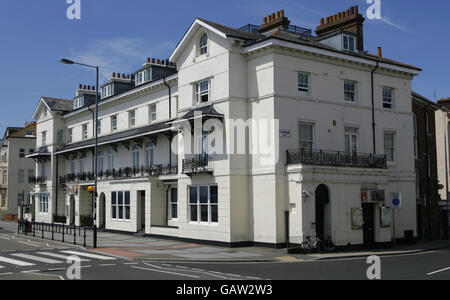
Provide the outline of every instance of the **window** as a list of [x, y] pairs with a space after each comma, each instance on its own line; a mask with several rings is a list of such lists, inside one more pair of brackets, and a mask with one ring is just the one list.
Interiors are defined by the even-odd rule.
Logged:
[[35, 170], [31, 169], [28, 170], [28, 174], [29, 182], [31, 178], [35, 176]]
[[24, 192], [20, 193], [18, 193], [17, 196], [17, 202], [18, 200], [17, 204], [20, 206], [24, 204]]
[[129, 127], [134, 127], [136, 124], [136, 110], [131, 110], [133, 111], [129, 111]]
[[139, 148], [141, 148], [137, 144], [133, 146], [132, 153], [133, 167], [138, 169], [139, 167], [139, 155], [140, 157]]
[[31, 154], [35, 153], [35, 150], [33, 149], [29, 149], [29, 154]]
[[191, 222], [206, 223], [218, 223], [218, 190], [217, 186], [191, 186], [189, 189], [189, 214]]
[[413, 115], [413, 131], [414, 149], [414, 157], [417, 158], [418, 158], [418, 126], [417, 119], [416, 115]]
[[25, 170], [21, 169], [20, 169], [18, 173], [18, 183], [21, 184], [25, 183]]
[[178, 201], [177, 188], [171, 188], [170, 191], [170, 201], [169, 205], [170, 209], [170, 219], [177, 219], [178, 217], [177, 213], [178, 211]]
[[354, 155], [358, 153], [358, 151], [359, 145], [358, 147], [359, 133], [358, 135], [359, 130], [356, 128], [345, 128], [345, 152]]
[[101, 128], [102, 120], [98, 120], [97, 125], [97, 134], [100, 135], [102, 131], [101, 132]]
[[72, 159], [70, 162], [70, 164], [69, 169], [71, 174], [75, 174], [76, 169], [75, 164], [75, 160]]
[[130, 220], [130, 191], [119, 191], [117, 192], [111, 192], [111, 217], [113, 220], [128, 221]]
[[46, 165], [47, 164], [43, 163], [39, 166], [41, 166], [41, 174], [40, 172], [41, 177], [46, 178]]
[[145, 161], [146, 167], [149, 167], [154, 164], [153, 163], [154, 145], [152, 142], [148, 142], [146, 145], [145, 154]]
[[45, 131], [41, 133], [42, 139], [42, 146], [45, 146], [46, 144], [47, 132]]
[[343, 35], [343, 50], [352, 51], [350, 52], [355, 52], [355, 37], [353, 36], [347, 35]]
[[156, 103], [149, 105], [149, 121], [152, 122], [156, 121], [157, 119], [157, 105]]
[[97, 168], [98, 172], [103, 172], [104, 162], [104, 153], [103, 151], [99, 151], [98, 153], [98, 157]]
[[109, 149], [108, 152], [108, 168], [109, 170], [113, 170], [114, 168], [114, 151], [113, 149]]
[[149, 81], [150, 79], [150, 70], [146, 70], [144, 71], [143, 71], [136, 73], [136, 86], [142, 84], [146, 81]]
[[394, 102], [393, 95], [393, 89], [391, 88], [385, 88], [387, 87], [383, 88], [383, 108], [390, 109], [394, 108], [393, 107], [393, 100]]
[[73, 130], [72, 129], [68, 129], [68, 142], [71, 143], [72, 142], [73, 134]]
[[314, 148], [314, 125], [312, 124], [304, 123], [300, 123], [299, 126], [299, 143], [300, 149], [312, 151]]
[[80, 173], [84, 173], [85, 171], [85, 158], [80, 158], [79, 163], [79, 171]]
[[426, 134], [429, 135], [431, 134], [430, 127], [429, 116], [428, 112], [429, 111], [425, 112], [425, 116], [426, 128]]
[[113, 95], [113, 85], [111, 84], [109, 85], [108, 85], [102, 88], [102, 98], [105, 98]]
[[356, 100], [356, 83], [352, 81], [346, 81], [348, 80], [344, 81], [344, 97], [345, 101], [351, 102], [355, 102]]
[[7, 170], [3, 170], [2, 173], [2, 182], [3, 184], [7, 184]]
[[48, 213], [48, 195], [46, 194], [40, 194], [39, 199], [39, 212], [42, 213]]
[[84, 106], [84, 97], [76, 97], [74, 100], [74, 109], [76, 109], [80, 108]]
[[302, 96], [310, 96], [310, 74], [308, 73], [303, 72], [299, 72], [298, 77], [298, 84], [299, 94]]
[[117, 120], [117, 115], [113, 116], [111, 118], [111, 127], [112, 131], [116, 131], [118, 127], [118, 122], [117, 124], [118, 118]]
[[199, 53], [200, 55], [207, 54], [208, 50], [208, 36], [205, 32], [201, 37], [199, 43]]
[[57, 142], [58, 144], [62, 144], [63, 142], [63, 130], [57, 130]]
[[25, 149], [21, 148], [20, 150], [19, 148], [19, 156], [20, 158], [24, 158], [25, 156]]
[[1, 159], [3, 163], [6, 163], [7, 161], [7, 155], [6, 151], [3, 151], [1, 154]]
[[88, 131], [87, 124], [83, 124], [82, 127], [82, 135], [83, 139], [87, 139], [88, 137]]
[[210, 81], [208, 80], [209, 81], [204, 81], [197, 84], [196, 85], [196, 100], [197, 104], [207, 102], [210, 100]]
[[385, 132], [384, 135], [384, 145], [385, 153], [387, 157], [387, 161], [390, 162], [394, 162], [396, 159], [395, 142], [396, 144], [395, 137], [395, 133], [391, 132]]

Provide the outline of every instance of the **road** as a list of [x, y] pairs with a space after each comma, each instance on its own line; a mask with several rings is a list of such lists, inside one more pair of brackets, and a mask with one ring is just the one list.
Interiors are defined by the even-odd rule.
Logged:
[[[137, 261], [100, 254], [66, 244], [55, 243], [47, 241], [31, 240], [26, 237], [15, 237], [11, 233], [0, 232], [0, 280], [35, 279], [46, 279], [67, 280], [73, 272], [66, 272], [75, 263], [66, 261], [71, 256], [76, 255], [82, 260], [78, 268], [81, 280], [177, 280], [318, 280], [326, 279], [337, 280], [367, 280], [366, 273], [369, 266], [366, 262], [366, 258], [344, 259], [320, 261], [305, 261], [262, 263], [184, 263], [178, 262], [170, 263]], [[401, 255], [381, 258], [381, 279], [388, 280], [450, 280], [450, 249], [417, 254]]]

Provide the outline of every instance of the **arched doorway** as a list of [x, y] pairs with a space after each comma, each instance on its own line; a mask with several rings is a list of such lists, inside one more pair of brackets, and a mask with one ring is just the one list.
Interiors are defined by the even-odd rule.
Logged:
[[98, 215], [99, 221], [99, 228], [105, 228], [106, 222], [106, 198], [104, 193], [102, 193], [100, 194], [99, 203], [99, 217]]
[[329, 191], [326, 185], [321, 184], [317, 188], [315, 192], [315, 213], [316, 235], [317, 237], [324, 241], [328, 238], [325, 234], [327, 232], [326, 227], [329, 223], [329, 205], [330, 201], [329, 196]]
[[72, 194], [70, 197], [70, 225], [75, 225], [75, 198]]

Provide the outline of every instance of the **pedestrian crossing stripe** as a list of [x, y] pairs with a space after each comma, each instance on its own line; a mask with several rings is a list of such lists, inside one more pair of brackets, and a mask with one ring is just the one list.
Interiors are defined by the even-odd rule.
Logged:
[[22, 261], [14, 259], [3, 257], [0, 256], [0, 262], [4, 262], [6, 263], [15, 265], [23, 267], [32, 266], [36, 265], [35, 264]]
[[60, 251], [63, 253], [72, 254], [72, 255], [85, 257], [102, 260], [116, 260], [116, 258], [112, 257], [110, 257], [99, 255], [88, 253], [79, 252], [75, 251]]
[[[63, 255], [50, 252], [37, 252], [36, 254], [52, 257], [62, 259], [65, 261], [71, 256], [69, 255]], [[80, 259], [81, 262], [88, 262], [91, 260], [87, 259]]]
[[59, 264], [63, 263], [62, 261], [41, 257], [36, 256], [32, 255], [19, 253], [15, 253], [10, 255], [21, 258], [30, 260], [35, 261], [41, 262], [49, 264]]

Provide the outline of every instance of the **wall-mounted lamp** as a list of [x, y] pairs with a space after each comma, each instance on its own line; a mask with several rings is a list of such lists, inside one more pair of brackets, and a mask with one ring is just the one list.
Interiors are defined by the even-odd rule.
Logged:
[[309, 200], [312, 196], [312, 194], [310, 192], [306, 191], [305, 190], [302, 194], [303, 198], [303, 201], [305, 201]]

